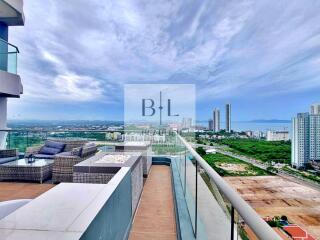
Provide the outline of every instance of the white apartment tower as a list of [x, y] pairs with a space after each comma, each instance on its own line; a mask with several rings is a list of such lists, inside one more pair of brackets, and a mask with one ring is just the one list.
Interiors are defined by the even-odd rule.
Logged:
[[[12, 44], [8, 43], [8, 30], [10, 26], [20, 26], [24, 25], [23, 2], [22, 0], [0, 0], [0, 67], [0, 130], [4, 130], [7, 129], [7, 98], [19, 98], [23, 91], [20, 77], [17, 73], [17, 55], [19, 52], [18, 48]], [[0, 149], [5, 147], [6, 132], [0, 131]]]
[[310, 109], [310, 113], [313, 115], [316, 115], [320, 114], [320, 103], [316, 104], [312, 104]]
[[220, 130], [220, 110], [216, 108], [215, 108], [213, 112], [213, 131], [215, 132], [219, 132]]
[[293, 118], [292, 123], [292, 154], [291, 161], [292, 165], [298, 168], [304, 167], [309, 161], [320, 161], [320, 104], [314, 104], [311, 108], [311, 113], [298, 113], [296, 117]]

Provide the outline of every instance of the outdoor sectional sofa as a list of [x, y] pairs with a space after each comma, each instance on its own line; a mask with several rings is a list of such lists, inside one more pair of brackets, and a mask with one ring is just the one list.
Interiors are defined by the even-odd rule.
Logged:
[[[48, 141], [42, 146], [31, 147], [26, 150], [26, 156], [32, 154], [36, 158], [49, 158], [54, 160], [52, 174], [52, 180], [54, 183], [61, 182], [72, 182], [73, 176], [73, 166], [82, 161], [94, 155], [97, 151], [97, 146], [93, 143], [89, 143], [85, 140], [63, 139], [53, 139]], [[56, 143], [62, 143], [64, 146], [63, 150], [55, 154], [43, 154], [43, 149], [49, 146], [60, 146]], [[55, 153], [53, 149], [51, 153]], [[51, 150], [47, 151], [50, 152]]]
[[55, 155], [53, 169], [53, 174], [52, 179], [54, 183], [59, 182], [72, 182], [73, 180], [73, 166], [85, 160], [94, 155], [97, 151], [97, 146], [94, 144], [88, 143], [86, 144], [85, 144], [81, 147], [76, 148], [69, 152], [65, 152]]
[[[34, 158], [45, 159], [54, 159], [56, 154], [58, 154], [62, 152], [70, 152], [75, 148], [81, 147], [88, 142], [86, 140], [66, 139], [48, 139], [45, 143], [44, 145], [33, 146], [26, 149], [26, 153], [25, 155], [26, 157], [31, 155], [32, 154]], [[59, 151], [54, 154], [53, 155], [54, 151], [50, 151], [52, 152], [50, 153], [47, 152], [47, 154], [42, 150], [46, 150], [48, 148], [60, 148], [60, 151]]]

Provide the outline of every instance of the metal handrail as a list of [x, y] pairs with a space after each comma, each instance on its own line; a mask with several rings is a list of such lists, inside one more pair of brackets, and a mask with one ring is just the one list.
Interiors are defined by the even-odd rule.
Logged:
[[218, 174], [193, 148], [184, 138], [177, 133], [177, 136], [179, 139], [193, 156], [197, 162], [207, 173], [210, 178], [227, 199], [228, 199], [234, 208], [239, 214], [243, 219], [245, 223], [249, 226], [259, 239], [266, 240], [281, 240], [281, 237], [260, 217], [249, 204], [245, 202], [243, 198]]
[[[0, 42], [2, 42], [16, 49], [16, 53], [20, 53], [18, 47], [12, 44], [1, 38], [0, 37]], [[12, 53], [11, 51], [10, 53]]]

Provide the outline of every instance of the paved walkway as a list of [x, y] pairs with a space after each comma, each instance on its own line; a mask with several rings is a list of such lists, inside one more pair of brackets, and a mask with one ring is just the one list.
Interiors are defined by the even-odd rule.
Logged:
[[50, 184], [29, 183], [24, 183], [4, 182], [0, 182], [0, 201], [14, 200], [17, 199], [31, 199], [35, 198], [55, 186], [56, 185]]
[[129, 240], [142, 240], [147, 239], [160, 240], [176, 240], [176, 224], [174, 208], [174, 202], [173, 198], [170, 167], [166, 166], [159, 166], [152, 166], [150, 174], [145, 184], [139, 205], [133, 223]]

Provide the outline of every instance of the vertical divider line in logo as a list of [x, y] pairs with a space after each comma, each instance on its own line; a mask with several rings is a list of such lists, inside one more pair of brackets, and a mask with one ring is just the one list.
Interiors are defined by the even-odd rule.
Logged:
[[162, 124], [162, 108], [163, 110], [162, 101], [162, 93], [160, 90], [160, 104], [159, 108], [160, 112], [160, 127]]

